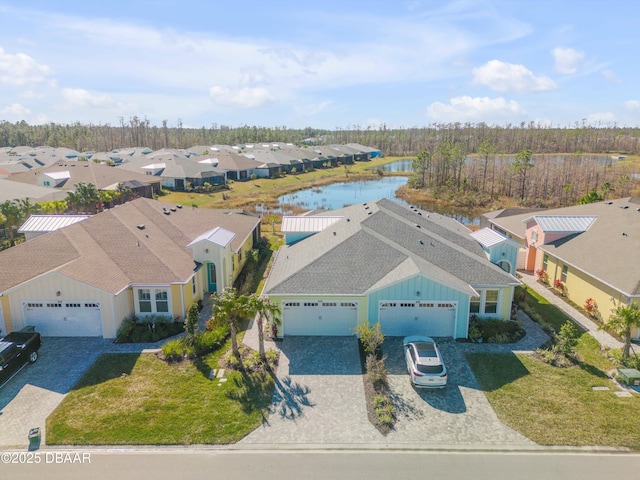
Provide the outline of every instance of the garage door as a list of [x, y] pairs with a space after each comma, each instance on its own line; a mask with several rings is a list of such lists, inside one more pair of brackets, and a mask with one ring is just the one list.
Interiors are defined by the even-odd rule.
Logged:
[[79, 302], [49, 302], [43, 301], [41, 302], [23, 302], [25, 325], [34, 326], [36, 330], [44, 336], [102, 336], [102, 327], [100, 307], [99, 303], [87, 301]]
[[282, 305], [282, 323], [284, 335], [344, 336], [353, 334], [357, 323], [358, 307], [357, 302], [315, 301], [285, 301]]
[[379, 304], [379, 321], [384, 334], [390, 336], [425, 335], [439, 337], [449, 337], [454, 335], [456, 307], [454, 303], [446, 302], [410, 302], [384, 301]]

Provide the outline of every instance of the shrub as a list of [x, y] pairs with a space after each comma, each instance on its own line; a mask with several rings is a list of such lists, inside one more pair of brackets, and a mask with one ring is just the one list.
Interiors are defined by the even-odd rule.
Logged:
[[574, 355], [580, 333], [575, 325], [568, 320], [561, 328], [559, 333], [555, 335], [555, 340], [558, 350], [567, 355]]
[[554, 288], [555, 288], [562, 293], [566, 292], [565, 291], [565, 284], [560, 279], [556, 279], [554, 282]]
[[553, 345], [550, 349], [540, 349], [534, 350], [539, 356], [542, 361], [553, 366], [564, 368], [573, 366], [574, 362], [557, 347], [557, 345]]
[[376, 388], [377, 389], [381, 388], [387, 384], [387, 371], [385, 365], [386, 356], [381, 358], [377, 358], [374, 354], [368, 354], [366, 358], [365, 365], [368, 377]]
[[587, 298], [583, 307], [589, 316], [594, 317], [596, 316], [598, 307], [596, 302], [593, 298], [589, 297], [591, 298]]
[[162, 352], [167, 361], [171, 362], [176, 361], [181, 361], [184, 357], [184, 351], [185, 343], [183, 338], [167, 341], [162, 347]]
[[538, 280], [543, 283], [548, 284], [548, 275], [545, 269], [540, 269], [535, 272], [538, 277]]
[[490, 318], [483, 319], [475, 316], [471, 318], [469, 329], [470, 335], [476, 336], [476, 340], [482, 338], [483, 341], [490, 343], [514, 343], [518, 341], [523, 337], [525, 333], [522, 327], [519, 323], [513, 321]]
[[195, 337], [194, 344], [194, 351], [197, 356], [203, 356], [216, 350], [223, 345], [228, 337], [229, 333], [228, 325], [221, 325], [216, 326], [214, 329], [198, 333]]
[[354, 330], [358, 337], [364, 349], [367, 354], [375, 354], [384, 341], [384, 334], [382, 333], [380, 323], [378, 322], [371, 326], [367, 323], [360, 323]]

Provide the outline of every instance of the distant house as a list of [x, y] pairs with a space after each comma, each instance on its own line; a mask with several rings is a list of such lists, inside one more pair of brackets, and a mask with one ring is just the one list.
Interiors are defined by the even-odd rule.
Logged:
[[400, 336], [417, 334], [459, 338], [467, 338], [470, 315], [506, 319], [510, 318], [514, 288], [521, 283], [510, 273], [517, 254], [518, 244], [495, 232], [474, 233], [452, 218], [401, 205], [385, 199], [351, 206], [327, 214], [282, 218], [286, 244], [279, 249], [262, 292], [283, 309], [279, 335], [352, 335], [357, 324], [379, 322], [385, 335]]
[[[615, 200], [534, 212], [488, 218], [488, 222], [493, 230], [504, 233], [521, 245], [519, 268], [535, 272], [545, 270], [550, 287], [556, 285], [566, 297], [579, 306], [583, 306], [588, 298], [595, 300], [597, 307], [596, 316], [606, 323], [613, 309], [620, 305], [640, 303], [640, 270], [635, 266], [640, 265], [640, 198], [624, 198]], [[638, 336], [640, 332], [637, 328], [633, 335]]]
[[136, 193], [151, 198], [152, 194], [160, 192], [160, 181], [138, 173], [129, 172], [101, 164], [87, 161], [66, 160], [58, 162], [52, 166], [35, 169], [31, 171], [10, 176], [8, 180], [28, 185], [35, 185], [47, 188], [68, 191], [73, 191], [78, 183], [92, 184], [99, 190], [115, 190], [120, 183], [132, 186]]
[[184, 320], [188, 306], [202, 298], [203, 292], [214, 292], [232, 286], [260, 235], [260, 218], [245, 213], [180, 207], [145, 198], [139, 198], [69, 225], [62, 227], [0, 252], [0, 327], [5, 333], [31, 325], [46, 336], [96, 336], [113, 339], [123, 319], [134, 316], [138, 318], [154, 315], [173, 320]]
[[383, 151], [370, 147], [355, 143], [347, 143], [346, 146], [360, 152], [368, 154], [369, 159], [379, 158], [383, 156]]

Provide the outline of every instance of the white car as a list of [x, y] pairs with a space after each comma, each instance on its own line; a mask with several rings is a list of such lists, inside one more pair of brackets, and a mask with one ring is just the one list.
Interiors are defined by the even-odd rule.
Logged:
[[447, 382], [447, 371], [439, 351], [435, 342], [432, 338], [424, 336], [410, 336], [404, 338], [403, 344], [407, 366], [412, 384], [417, 387], [436, 388], [441, 388], [446, 386]]

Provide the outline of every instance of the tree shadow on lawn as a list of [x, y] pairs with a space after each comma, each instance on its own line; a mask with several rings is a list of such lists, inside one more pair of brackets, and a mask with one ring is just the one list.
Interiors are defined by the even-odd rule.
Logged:
[[110, 353], [101, 355], [73, 387], [74, 391], [89, 386], [97, 385], [119, 377], [130, 375], [140, 356], [140, 353]]
[[522, 363], [514, 353], [501, 353], [497, 354], [487, 353], [467, 353], [465, 356], [481, 390], [486, 391], [494, 391], [517, 380], [530, 374], [528, 370]]

